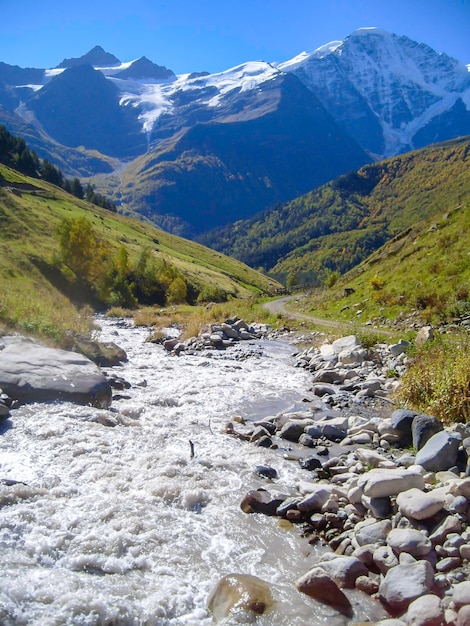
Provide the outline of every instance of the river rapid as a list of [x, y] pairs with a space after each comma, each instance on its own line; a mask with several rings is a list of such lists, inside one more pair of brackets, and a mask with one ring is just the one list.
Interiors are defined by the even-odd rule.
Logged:
[[[236, 415], [252, 419], [300, 408], [302, 399], [309, 397], [310, 374], [292, 365], [292, 346], [278, 341], [245, 342], [230, 350], [176, 356], [167, 354], [161, 346], [146, 342], [147, 330], [124, 321], [100, 319], [100, 340], [113, 341], [127, 351], [129, 362], [111, 371], [129, 381], [132, 388], [117, 392], [110, 411], [64, 403], [27, 405], [13, 411], [10, 418], [0, 426], [0, 625], [76, 626], [207, 625], [214, 623], [206, 605], [211, 590], [221, 577], [234, 572], [258, 576], [270, 584], [275, 601], [274, 607], [254, 621], [261, 626], [347, 625], [347, 619], [295, 590], [295, 580], [315, 564], [319, 548], [311, 547], [298, 528], [261, 515], [247, 515], [240, 510], [240, 501], [248, 490], [266, 486], [271, 492], [292, 493], [299, 480], [309, 475], [278, 451], [263, 449], [224, 434], [225, 424]], [[255, 466], [264, 464], [275, 467], [281, 479], [268, 484], [254, 472]], [[370, 609], [352, 593], [357, 619], [367, 619]], [[227, 618], [226, 624], [251, 623], [245, 614]]]

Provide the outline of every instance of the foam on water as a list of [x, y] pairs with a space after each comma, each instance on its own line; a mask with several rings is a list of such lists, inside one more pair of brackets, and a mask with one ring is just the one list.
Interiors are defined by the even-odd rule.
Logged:
[[[20, 625], [157, 625], [212, 624], [206, 605], [209, 592], [222, 576], [235, 572], [256, 575], [272, 584], [276, 607], [256, 620], [259, 625], [294, 626], [308, 623], [343, 624], [345, 619], [296, 591], [294, 581], [314, 564], [316, 555], [296, 529], [284, 530], [277, 519], [243, 514], [239, 505], [247, 490], [267, 485], [252, 472], [256, 464], [274, 465], [282, 478], [279, 485], [268, 485], [269, 489], [287, 492], [297, 483], [301, 470], [274, 451], [259, 448], [223, 434], [224, 424], [236, 414], [250, 415], [250, 403], [257, 408], [287, 405], [304, 397], [310, 381], [305, 371], [291, 367], [289, 346], [273, 342], [243, 347], [254, 355], [237, 361], [229, 352], [176, 357], [166, 354], [163, 348], [146, 342], [146, 330], [103, 320], [102, 340], [113, 340], [127, 351], [130, 362], [113, 371], [133, 384], [108, 411], [69, 404], [28, 405], [12, 413], [11, 425], [0, 437], [0, 477], [19, 484], [0, 484], [0, 623]], [[194, 443], [195, 455], [192, 459], [189, 441]]]

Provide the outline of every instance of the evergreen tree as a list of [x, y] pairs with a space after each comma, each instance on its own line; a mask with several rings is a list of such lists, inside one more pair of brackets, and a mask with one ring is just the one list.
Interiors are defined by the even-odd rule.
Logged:
[[80, 199], [84, 199], [84, 193], [83, 188], [78, 178], [76, 177], [72, 180], [71, 185], [71, 193], [76, 197]]
[[63, 175], [60, 169], [56, 167], [46, 159], [43, 159], [40, 168], [40, 175], [42, 179], [55, 185], [62, 187], [64, 183]]

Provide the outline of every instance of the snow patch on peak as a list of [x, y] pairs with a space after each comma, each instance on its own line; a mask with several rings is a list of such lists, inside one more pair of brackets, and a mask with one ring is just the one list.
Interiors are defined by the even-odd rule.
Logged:
[[143, 131], [149, 136], [162, 115], [174, 115], [178, 110], [178, 101], [190, 97], [197, 106], [214, 108], [222, 104], [225, 95], [236, 89], [242, 92], [257, 89], [259, 85], [278, 76], [280, 72], [277, 68], [265, 62], [249, 62], [219, 73], [195, 76], [191, 74], [182, 74], [169, 79], [151, 83], [145, 83], [129, 80], [112, 79], [121, 91], [121, 104], [138, 108]]
[[205, 80], [207, 85], [216, 86], [222, 94], [235, 88], [239, 87], [240, 91], [244, 91], [255, 88], [260, 84], [272, 78], [279, 73], [278, 69], [265, 62], [258, 61], [256, 62], [248, 62], [225, 71], [207, 76]]
[[383, 36], [390, 36], [390, 33], [378, 27], [373, 26], [369, 27], [362, 27], [352, 32], [348, 37], [368, 36], [372, 34]]
[[291, 59], [281, 63], [276, 64], [277, 68], [283, 71], [286, 68], [288, 68], [287, 71], [290, 71], [299, 65], [304, 63], [312, 54], [304, 51]]
[[312, 54], [319, 58], [322, 58], [328, 55], [335, 52], [341, 47], [344, 42], [342, 41], [335, 40], [319, 47]]

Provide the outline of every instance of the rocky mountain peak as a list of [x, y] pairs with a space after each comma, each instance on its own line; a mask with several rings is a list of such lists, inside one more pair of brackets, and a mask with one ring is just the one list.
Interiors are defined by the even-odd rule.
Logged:
[[123, 79], [145, 79], [158, 80], [167, 79], [175, 76], [173, 71], [163, 66], [157, 65], [144, 56], [134, 61], [125, 69], [114, 74], [115, 77]]
[[459, 97], [470, 90], [470, 75], [465, 65], [445, 54], [437, 52], [427, 45], [374, 27], [358, 29], [342, 41], [334, 41], [322, 46], [310, 54], [303, 54], [278, 66], [282, 71], [293, 72], [314, 92], [333, 117], [344, 126], [349, 133], [372, 153], [378, 156], [389, 156], [414, 147], [414, 136], [419, 129], [427, 125], [437, 116], [450, 109]]
[[120, 65], [120, 60], [112, 54], [104, 50], [101, 46], [97, 45], [88, 52], [80, 57], [65, 59], [56, 67], [59, 68], [70, 68], [78, 65], [87, 64], [96, 67], [110, 67]]

